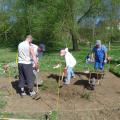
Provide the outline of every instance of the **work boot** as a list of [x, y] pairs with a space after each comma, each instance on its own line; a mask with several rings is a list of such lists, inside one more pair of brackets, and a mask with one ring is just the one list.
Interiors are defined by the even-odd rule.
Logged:
[[75, 74], [74, 76], [72, 76], [73, 79], [77, 79], [76, 78]]

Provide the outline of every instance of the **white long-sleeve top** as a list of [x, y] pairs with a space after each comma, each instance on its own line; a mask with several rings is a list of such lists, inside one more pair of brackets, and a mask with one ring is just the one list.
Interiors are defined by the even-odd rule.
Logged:
[[76, 64], [76, 60], [73, 56], [68, 50], [65, 55], [66, 68], [67, 67], [74, 67]]
[[[39, 59], [38, 56], [38, 46], [32, 43], [30, 46], [34, 49], [34, 53], [37, 58], [37, 61]], [[31, 63], [34, 64], [34, 61], [31, 55]]]
[[33, 47], [35, 55], [36, 55], [37, 58], [38, 56], [38, 46], [32, 43], [31, 46], [32, 47]]

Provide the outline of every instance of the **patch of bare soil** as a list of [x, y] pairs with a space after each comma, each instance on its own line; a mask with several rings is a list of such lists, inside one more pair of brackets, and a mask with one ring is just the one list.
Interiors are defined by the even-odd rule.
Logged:
[[[102, 80], [100, 85], [97, 85], [94, 91], [89, 90], [87, 89], [88, 85], [88, 80], [84, 75], [80, 75], [76, 77], [77, 78], [72, 80], [70, 85], [62, 85], [59, 89], [60, 96], [58, 98], [57, 91], [53, 92], [46, 90], [39, 91], [38, 99], [36, 100], [29, 96], [26, 96], [22, 98], [20, 96], [16, 91], [16, 87], [17, 85], [16, 80], [15, 82], [13, 78], [0, 78], [0, 90], [6, 91], [5, 92], [5, 97], [7, 101], [7, 105], [3, 111], [11, 112], [16, 113], [29, 113], [29, 114], [46, 112], [54, 110], [58, 110], [59, 112], [58, 120], [120, 120], [120, 78], [117, 77], [109, 72], [106, 72], [104, 79]], [[48, 73], [44, 73], [46, 74], [40, 74], [42, 80], [47, 81], [51, 80], [53, 85], [54, 84], [55, 84], [59, 78], [59, 76]], [[12, 84], [14, 88], [10, 87], [11, 86], [11, 82], [15, 84], [14, 85]], [[83, 96], [83, 94], [89, 96], [87, 97]]]

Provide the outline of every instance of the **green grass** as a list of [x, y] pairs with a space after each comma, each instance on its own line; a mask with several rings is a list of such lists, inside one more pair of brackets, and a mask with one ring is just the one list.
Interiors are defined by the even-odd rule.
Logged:
[[[47, 72], [55, 73], [59, 73], [59, 69], [53, 69], [53, 66], [59, 63], [62, 63], [62, 71], [65, 65], [64, 58], [59, 56], [59, 51], [55, 51], [57, 52], [45, 53], [44, 52], [44, 56], [39, 60], [40, 66], [40, 71]], [[10, 69], [10, 73], [6, 73], [6, 74], [3, 73], [3, 69], [2, 68], [3, 64], [9, 64], [14, 62], [15, 64], [16, 60], [16, 52], [11, 51], [11, 50], [7, 48], [5, 49], [0, 49], [1, 58], [0, 61], [0, 75], [9, 76], [7, 75], [12, 75], [16, 74], [14, 69], [11, 65]], [[74, 69], [76, 70], [74, 71], [83, 71], [85, 68], [85, 57], [89, 52], [89, 47], [88, 47], [84, 45], [82, 45], [80, 50], [75, 52], [73, 51], [71, 51], [71, 52], [76, 59], [77, 60], [77, 64]], [[111, 49], [111, 51], [109, 53], [110, 56], [114, 59], [120, 60], [120, 56], [119, 51], [115, 49]], [[94, 69], [93, 64], [91, 64], [90, 63], [89, 67], [92, 71]], [[109, 65], [106, 65], [105, 69], [108, 70]], [[111, 61], [111, 66], [114, 65]], [[117, 47], [117, 49], [120, 49], [120, 47]]]
[[1, 60], [0, 58], [0, 64], [3, 63], [1, 64], [13, 62], [14, 61], [15, 63], [16, 59], [16, 56], [17, 52], [13, 52], [12, 50], [8, 48], [7, 48], [2, 49], [4, 48], [0, 49], [0, 56]]
[[4, 94], [1, 90], [0, 92], [0, 110], [2, 110], [7, 104], [7, 102], [4, 97]]
[[[40, 67], [41, 71], [45, 71], [57, 73], [60, 71], [57, 69], [53, 69], [53, 66], [59, 63], [62, 63], [62, 69], [64, 68], [65, 64], [64, 57], [60, 57], [59, 55], [59, 51], [56, 53], [45, 53], [43, 57], [40, 61]], [[79, 51], [73, 52], [75, 51], [70, 51], [76, 59], [77, 61], [77, 66], [76, 64], [75, 69], [76, 71], [80, 71], [84, 70], [85, 66], [85, 58], [89, 51], [87, 48], [81, 48], [81, 50]], [[94, 66], [92, 65], [89, 66], [92, 68], [91, 66]]]
[[110, 70], [111, 72], [119, 77], [120, 77], [120, 66], [116, 67], [119, 63], [120, 65], [120, 46], [115, 46], [113, 47], [112, 47], [110, 52], [109, 53], [110, 57], [111, 55], [112, 60], [110, 62]]
[[50, 116], [50, 120], [57, 120], [57, 112], [55, 111], [53, 111]]
[[110, 71], [116, 75], [116, 76], [120, 77], [120, 67], [119, 63], [120, 65], [120, 60], [112, 60], [111, 63], [112, 64], [110, 70]]
[[[65, 65], [64, 58], [59, 56], [59, 50], [58, 52], [52, 53], [45, 53], [43, 57], [39, 60], [40, 65], [40, 69], [41, 71], [58, 73], [59, 71], [59, 69], [53, 69], [53, 66], [59, 63], [62, 63], [62, 69], [63, 69]], [[1, 58], [0, 61], [0, 75], [8, 76], [9, 74], [12, 75], [14, 74], [14, 69], [11, 65], [10, 68], [10, 73], [8, 73], [4, 74], [3, 72], [3, 68], [2, 68], [4, 64], [8, 64], [15, 63], [16, 61], [16, 52], [13, 52], [9, 49], [0, 49]], [[75, 68], [75, 70], [83, 70], [84, 68], [85, 63], [84, 61], [86, 54], [87, 56], [88, 50], [84, 48], [83, 50], [75, 52], [72, 52], [75, 57], [77, 60], [77, 64]]]
[[5, 98], [1, 98], [0, 96], [0, 109], [2, 109], [6, 106], [7, 102], [3, 99]]
[[120, 77], [120, 67], [118, 68], [111, 68], [110, 71], [117, 76]]
[[48, 120], [57, 120], [57, 112], [56, 111], [52, 111], [49, 113], [38, 113], [40, 114], [36, 113], [37, 114], [33, 113], [35, 114], [21, 113], [23, 114], [19, 113], [12, 113], [4, 112], [0, 112], [0, 118], [10, 118], [23, 119], [28, 119], [41, 120], [46, 120], [46, 117], [50, 119]]
[[89, 101], [91, 98], [91, 93], [87, 91], [85, 91], [81, 94], [81, 98], [85, 99]]
[[32, 114], [24, 113], [20, 114], [22, 113], [16, 113], [15, 115], [15, 113], [1, 112], [0, 113], [0, 118], [10, 118], [23, 119], [28, 119], [41, 120], [45, 120], [45, 114], [41, 113], [37, 114]]

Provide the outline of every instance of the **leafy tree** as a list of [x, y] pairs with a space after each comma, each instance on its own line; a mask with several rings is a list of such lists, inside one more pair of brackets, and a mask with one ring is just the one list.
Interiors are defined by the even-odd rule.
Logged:
[[[16, 46], [19, 42], [23, 40], [27, 33], [28, 34], [32, 34], [34, 38], [35, 43], [39, 44], [37, 43], [43, 42], [47, 45], [47, 49], [59, 49], [62, 47], [72, 47], [74, 51], [75, 49], [76, 51], [79, 47], [79, 43], [82, 41], [87, 42], [87, 41], [91, 41], [94, 39], [100, 38], [100, 39], [104, 38], [108, 40], [110, 38], [109, 36], [119, 39], [118, 31], [116, 28], [118, 22], [115, 22], [116, 17], [119, 21], [118, 16], [118, 12], [120, 3], [119, 0], [86, 0], [32, 0], [34, 1], [28, 0], [3, 0], [5, 1], [0, 1], [0, 13], [1, 17], [0, 22], [0, 33], [1, 37], [0, 40], [7, 44], [14, 46]], [[96, 20], [100, 17], [103, 19], [101, 24], [97, 27]], [[109, 31], [105, 28], [108, 26], [111, 26]]]

